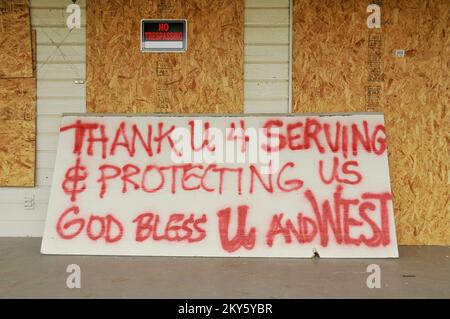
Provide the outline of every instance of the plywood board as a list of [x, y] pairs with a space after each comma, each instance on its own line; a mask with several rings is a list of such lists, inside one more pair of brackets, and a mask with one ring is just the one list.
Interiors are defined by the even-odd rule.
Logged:
[[35, 163], [36, 121], [35, 115], [36, 99], [36, 80], [33, 78], [23, 78], [19, 79], [0, 79], [0, 182], [0, 186], [34, 186], [35, 176]]
[[[243, 33], [244, 13], [243, 0], [226, 1], [222, 0], [156, 1], [134, 0], [105, 1], [93, 0], [87, 3], [87, 107], [90, 112], [121, 112], [210, 113], [227, 112], [238, 113], [243, 111]], [[186, 53], [140, 53], [140, 22], [142, 18], [165, 19], [188, 19], [188, 48]]]
[[[404, 244], [425, 244], [450, 245], [449, 179], [450, 159], [449, 153], [450, 123], [449, 98], [448, 91], [450, 83], [448, 76], [450, 69], [449, 41], [450, 1], [444, 0], [436, 1], [385, 1], [383, 8], [385, 16], [383, 67], [384, 77], [380, 104], [386, 117], [386, 125], [389, 137], [392, 184], [397, 215], [399, 237]], [[396, 58], [393, 53], [397, 49], [403, 49], [406, 53], [406, 58]]]
[[[293, 21], [293, 111], [298, 112], [355, 111], [384, 111], [390, 145], [389, 150], [394, 200], [399, 239], [399, 244], [427, 244], [450, 245], [450, 225], [448, 179], [449, 165], [448, 141], [449, 113], [448, 108], [449, 64], [449, 46], [448, 27], [450, 2], [445, 0], [429, 1], [374, 1], [382, 7], [382, 24], [379, 30], [369, 29], [366, 24], [367, 17], [366, 8], [372, 1], [353, 0], [349, 1], [322, 1], [294, 0]], [[396, 49], [405, 50], [406, 55], [403, 59], [393, 55]], [[373, 68], [379, 67], [379, 77], [373, 76], [378, 73]], [[377, 60], [378, 55], [378, 66], [371, 63]]]
[[367, 57], [367, 42], [365, 33], [361, 33], [361, 29], [365, 27], [366, 13], [365, 1], [331, 0], [322, 1], [308, 0], [294, 0], [293, 14], [293, 111], [302, 112], [364, 111], [365, 88], [367, 75], [366, 61]]
[[32, 47], [30, 14], [29, 5], [27, 0], [0, 0], [0, 78], [10, 78], [33, 77], [33, 66]]
[[4, 79], [0, 79], [0, 124], [1, 129], [0, 136], [0, 186], [34, 186], [35, 182], [36, 120], [36, 30], [32, 30], [33, 64], [34, 78]]
[[361, 114], [348, 114], [292, 116], [96, 116], [63, 116], [45, 228], [41, 251], [46, 254], [146, 255], [241, 257], [310, 257], [317, 253], [322, 257], [398, 257], [390, 184], [383, 114]]

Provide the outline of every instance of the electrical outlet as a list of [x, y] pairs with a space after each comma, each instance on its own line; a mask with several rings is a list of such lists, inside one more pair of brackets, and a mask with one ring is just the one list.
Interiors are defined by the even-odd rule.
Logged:
[[35, 208], [35, 196], [33, 195], [25, 195], [24, 198], [24, 209], [27, 210], [34, 210]]

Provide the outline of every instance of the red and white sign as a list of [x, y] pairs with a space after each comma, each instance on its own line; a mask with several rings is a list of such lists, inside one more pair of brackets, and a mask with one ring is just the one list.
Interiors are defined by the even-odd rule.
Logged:
[[171, 19], [169, 20], [143, 19], [141, 22], [141, 51], [146, 52], [183, 52], [187, 50], [187, 20], [180, 19], [176, 20]]
[[47, 254], [192, 256], [311, 257], [315, 251], [322, 257], [398, 257], [389, 173], [385, 127], [382, 113], [355, 114], [279, 116], [107, 116], [96, 115], [63, 117], [45, 229], [41, 252]]

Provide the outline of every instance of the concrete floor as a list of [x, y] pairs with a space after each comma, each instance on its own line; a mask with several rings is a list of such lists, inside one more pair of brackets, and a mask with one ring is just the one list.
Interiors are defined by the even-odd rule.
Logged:
[[[0, 238], [0, 298], [450, 298], [450, 247], [400, 246], [400, 259], [289, 259], [239, 258], [133, 257], [59, 256], [40, 256], [40, 238]], [[368, 289], [366, 283], [368, 274], [365, 269], [371, 263], [378, 264], [381, 268], [381, 289]], [[69, 289], [66, 285], [67, 274], [66, 269], [69, 264], [78, 264], [81, 268], [81, 289]]]

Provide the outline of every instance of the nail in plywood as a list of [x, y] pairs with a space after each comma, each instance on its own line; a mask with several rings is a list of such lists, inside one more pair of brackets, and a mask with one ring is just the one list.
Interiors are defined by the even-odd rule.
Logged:
[[[175, 0], [170, 1], [120, 0], [111, 2], [92, 0], [87, 3], [87, 102], [89, 112], [110, 112], [147, 113], [152, 112], [179, 113], [238, 113], [243, 111], [243, 17], [244, 13], [243, 0], [191, 0], [187, 1]], [[183, 53], [140, 53], [140, 21], [144, 18], [173, 19], [188, 19], [188, 40], [187, 51]]]
[[0, 0], [0, 78], [8, 78], [33, 77], [33, 66], [30, 13], [29, 5], [27, 0]]
[[[344, 1], [323, 1], [295, 0], [293, 19], [293, 111], [298, 112], [360, 111], [376, 110], [384, 112], [389, 139], [390, 162], [399, 244], [450, 244], [450, 215], [448, 211], [449, 194], [447, 173], [450, 160], [448, 151], [449, 127], [448, 95], [450, 58], [449, 25], [450, 2], [446, 0], [427, 1], [413, 0], [377, 1], [382, 6], [382, 21], [381, 30], [369, 30], [366, 24], [367, 17], [366, 6], [374, 2], [360, 0]], [[379, 66], [381, 70], [381, 79], [373, 80], [368, 55], [379, 52], [369, 45], [369, 36], [380, 36]], [[405, 49], [406, 56], [402, 59], [393, 55], [396, 49]], [[368, 100], [368, 92], [376, 94], [376, 99]]]

